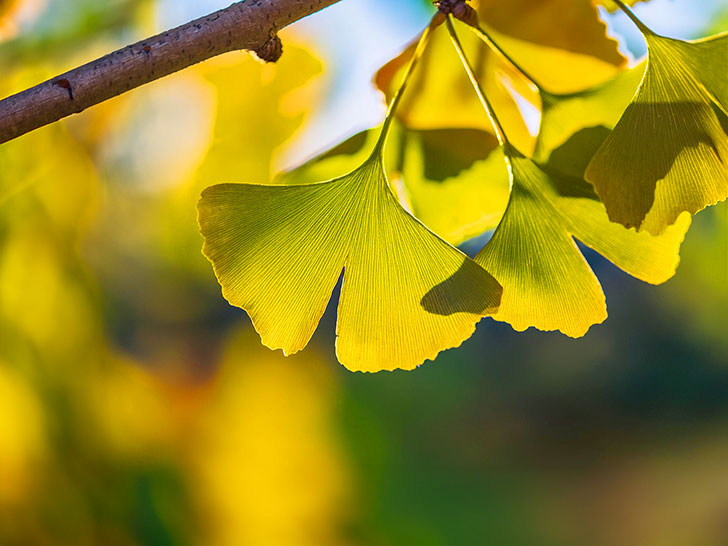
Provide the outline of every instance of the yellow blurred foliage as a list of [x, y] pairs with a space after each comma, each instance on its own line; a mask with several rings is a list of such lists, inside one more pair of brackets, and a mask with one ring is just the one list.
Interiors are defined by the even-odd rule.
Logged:
[[38, 480], [37, 474], [39, 466], [48, 455], [46, 440], [46, 433], [42, 408], [32, 387], [23, 376], [11, 369], [6, 362], [0, 361], [0, 510], [7, 510], [28, 500], [31, 491]]
[[[291, 360], [266, 350], [249, 327], [228, 342], [224, 326], [196, 336], [195, 328], [211, 311], [226, 306], [202, 254], [194, 209], [201, 188], [222, 179], [267, 181], [274, 150], [295, 134], [318, 94], [300, 88], [320, 70], [320, 63], [303, 48], [290, 47], [281, 63], [266, 67], [242, 52], [230, 54], [113, 100], [79, 116], [35, 132], [0, 148], [0, 504], [0, 543], [88, 546], [150, 544], [150, 536], [196, 536], [196, 543], [212, 546], [271, 543], [298, 545], [341, 544], [349, 484], [332, 414], [337, 391], [331, 365], [315, 353]], [[56, 68], [31, 64], [13, 67], [2, 85], [8, 91]], [[128, 346], [118, 331], [118, 319], [135, 329]], [[108, 299], [124, 303], [121, 309], [110, 307]], [[241, 311], [234, 322], [248, 321]]]
[[323, 546], [343, 543], [340, 526], [347, 512], [349, 484], [344, 459], [330, 412], [337, 399], [337, 390], [330, 362], [317, 355], [315, 350], [287, 358], [261, 347], [256, 334], [249, 329], [233, 336], [222, 358], [220, 371], [211, 388], [210, 398], [200, 413], [194, 442], [187, 453], [195, 469], [198, 507], [205, 520], [205, 544], [212, 546], [232, 546], [273, 544], [305, 546]]

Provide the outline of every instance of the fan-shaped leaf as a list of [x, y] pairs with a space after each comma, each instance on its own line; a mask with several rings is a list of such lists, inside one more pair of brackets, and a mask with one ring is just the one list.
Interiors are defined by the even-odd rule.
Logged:
[[486, 267], [505, 288], [500, 308], [493, 318], [507, 322], [520, 331], [532, 326], [542, 330], [558, 330], [572, 337], [584, 335], [590, 326], [602, 322], [607, 316], [604, 296], [598, 281], [574, 242], [575, 238], [597, 251], [628, 273], [646, 282], [662, 283], [673, 275], [679, 259], [678, 250], [690, 222], [686, 214], [660, 237], [653, 237], [646, 233], [636, 233], [609, 221], [603, 206], [588, 183], [580, 179], [552, 173], [508, 147], [508, 153], [512, 167], [513, 184], [510, 202], [503, 218], [490, 241], [476, 257], [476, 261]]
[[445, 349], [457, 345], [471, 335], [479, 318], [497, 309], [502, 289], [488, 272], [429, 231], [403, 209], [389, 187], [380, 155], [376, 154], [348, 175], [326, 182], [288, 186], [224, 184], [206, 189], [199, 204], [199, 220], [205, 243], [203, 252], [212, 262], [227, 300], [247, 311], [266, 346], [291, 354], [303, 348], [313, 333], [343, 268], [344, 272], [337, 328], [337, 356], [348, 369], [366, 371], [411, 369]]
[[726, 77], [728, 62], [728, 34], [694, 42], [685, 42], [656, 35], [643, 28], [648, 45], [649, 55], [646, 73], [639, 90], [612, 133], [599, 149], [588, 168], [587, 177], [594, 185], [613, 221], [657, 234], [673, 223], [684, 210], [693, 213], [728, 197], [728, 85]]
[[[555, 172], [528, 159], [509, 142], [461, 44], [452, 22], [448, 19], [447, 24], [454, 45], [481, 101], [492, 120], [504, 151], [512, 182], [512, 189], [508, 207], [492, 238], [476, 257], [476, 261], [487, 267], [505, 288], [500, 308], [493, 318], [508, 322], [519, 331], [532, 326], [544, 330], [557, 330], [574, 337], [583, 335], [591, 325], [603, 321], [606, 317], [604, 296], [597, 280], [575, 244], [574, 237], [595, 249], [630, 274], [648, 282], [659, 283], [673, 275], [677, 265], [679, 245], [690, 222], [689, 214], [661, 237], [653, 237], [645, 233], [639, 234], [610, 222], [592, 187], [581, 176], [583, 167], [566, 164], [567, 170], [576, 171], [576, 177]], [[551, 121], [554, 125], [554, 135], [561, 139], [567, 124], [556, 116]], [[568, 105], [568, 98], [545, 94], [547, 104], [556, 105], [560, 100]], [[543, 154], [551, 159], [558, 158], [559, 149], [550, 152], [542, 147]], [[588, 94], [578, 97], [576, 107], [583, 106]]]

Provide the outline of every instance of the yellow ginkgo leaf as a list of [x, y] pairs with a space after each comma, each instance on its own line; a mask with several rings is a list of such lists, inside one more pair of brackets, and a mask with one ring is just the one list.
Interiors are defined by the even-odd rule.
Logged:
[[691, 220], [687, 214], [657, 238], [645, 233], [638, 233], [611, 222], [590, 185], [581, 179], [554, 175], [510, 148], [513, 182], [510, 201], [503, 219], [489, 242], [476, 258], [505, 288], [499, 311], [492, 318], [507, 322], [520, 331], [532, 326], [542, 330], [558, 330], [572, 337], [584, 336], [590, 326], [602, 322], [607, 316], [604, 296], [599, 283], [574, 241], [574, 237], [597, 251], [631, 275], [654, 284], [664, 282], [674, 274], [679, 260], [679, 247]]
[[728, 34], [694, 42], [686, 42], [656, 35], [644, 26], [628, 9], [623, 9], [638, 23], [647, 41], [649, 53], [646, 72], [640, 88], [613, 131], [601, 146], [589, 165], [586, 175], [605, 204], [611, 221], [657, 234], [676, 221], [683, 211], [695, 213], [728, 197], [728, 85], [725, 80], [728, 55]]
[[490, 274], [466, 256], [430, 231], [401, 206], [386, 177], [383, 152], [397, 107], [430, 35], [432, 25], [422, 35], [388, 111], [374, 149], [358, 168], [330, 181], [288, 185], [223, 184], [206, 188], [199, 203], [199, 225], [205, 241], [202, 251], [212, 263], [227, 301], [246, 310], [265, 345], [291, 355], [307, 345], [324, 311], [336, 283], [344, 270], [338, 314], [337, 333], [337, 354], [343, 365], [352, 370], [367, 371], [410, 369], [469, 338], [481, 316], [496, 311], [503, 290]]
[[205, 190], [199, 205], [200, 228], [205, 239], [204, 253], [213, 264], [227, 301], [246, 310], [266, 346], [291, 354], [305, 347], [314, 331], [340, 275], [344, 271], [337, 328], [337, 354], [341, 363], [351, 370], [372, 371], [413, 368], [447, 348], [456, 346], [472, 334], [476, 322], [485, 314], [493, 312], [499, 304], [501, 288], [491, 275], [424, 227], [401, 207], [388, 185], [380, 155], [376, 153], [349, 175], [326, 182], [293, 186], [233, 184], [216, 185]]
[[617, 42], [607, 36], [606, 27], [599, 17], [595, 2], [591, 0], [512, 0], [505, 2], [498, 0], [475, 0], [473, 4], [479, 11], [481, 22], [503, 34], [536, 44], [589, 56], [595, 59], [599, 59], [614, 66], [621, 66], [625, 60], [619, 52]]
[[[596, 9], [589, 0], [557, 0], [550, 2], [523, 0], [507, 4], [481, 0], [472, 4], [479, 9], [482, 25], [490, 25], [491, 33], [509, 50], [509, 55], [523, 65], [553, 92], [571, 93], [592, 87], [613, 77], [625, 60], [617, 51], [617, 42], [607, 37], [604, 24], [598, 18]], [[426, 130], [462, 128], [492, 131], [488, 121], [484, 118], [479, 101], [471, 94], [469, 82], [459, 69], [445, 32], [436, 32], [423, 58], [421, 70], [413, 80], [411, 93], [405, 98], [397, 116], [407, 129]], [[478, 36], [466, 35], [462, 39], [463, 47], [473, 62], [476, 73], [512, 143], [528, 154], [533, 148], [541, 103], [537, 91], [529, 80], [503, 56], [493, 51]], [[380, 69], [375, 80], [376, 85], [390, 98], [394, 93], [397, 79], [414, 52], [414, 44]], [[551, 31], [556, 25], [563, 31], [558, 33]]]
[[[533, 327], [543, 330], [558, 330], [572, 337], [584, 335], [590, 326], [603, 321], [607, 316], [604, 296], [598, 281], [576, 245], [574, 237], [603, 255], [631, 275], [651, 283], [662, 283], [674, 274], [679, 258], [678, 249], [690, 222], [688, 214], [658, 238], [645, 233], [636, 233], [610, 221], [592, 186], [585, 181], [578, 166], [568, 166], [577, 171], [577, 176], [566, 176], [539, 165], [519, 152], [509, 141], [460, 43], [452, 23], [447, 20], [452, 40], [470, 77], [477, 94], [489, 115], [504, 152], [512, 183], [511, 196], [505, 213], [492, 238], [474, 259], [490, 271], [502, 285], [504, 290], [500, 308], [493, 318], [510, 323], [517, 331]], [[557, 117], [553, 119], [556, 134], [563, 133]]]

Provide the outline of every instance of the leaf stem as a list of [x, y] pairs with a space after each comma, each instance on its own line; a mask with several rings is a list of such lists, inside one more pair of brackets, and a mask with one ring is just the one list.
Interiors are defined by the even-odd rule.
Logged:
[[407, 86], [416, 67], [425, 50], [433, 28], [433, 22], [431, 22], [424, 31], [418, 42], [414, 53], [407, 67], [401, 83], [396, 92], [388, 107], [382, 127], [379, 138], [372, 153], [372, 157], [381, 153], [386, 143], [387, 139], [395, 113], [402, 99]]
[[640, 30], [643, 34], [654, 35], [655, 33], [641, 21], [627, 5], [621, 0], [613, 0], [622, 11], [631, 19]]
[[479, 25], [475, 26], [469, 26], [468, 28], [473, 32], [492, 50], [499, 55], [529, 81], [535, 87], [537, 91], [543, 91], [543, 88], [536, 79], [499, 46], [485, 30]]
[[508, 147], [509, 143], [507, 137], [491, 103], [484, 92], [471, 64], [466, 55], [453, 25], [451, 16], [448, 16], [446, 23], [453, 43], [463, 64], [471, 82], [481, 102], [485, 109], [494, 128], [496, 137], [501, 146]]

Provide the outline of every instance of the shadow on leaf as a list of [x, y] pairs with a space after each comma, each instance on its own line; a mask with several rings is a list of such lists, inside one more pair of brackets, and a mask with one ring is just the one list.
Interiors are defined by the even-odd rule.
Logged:
[[424, 175], [428, 180], [441, 182], [449, 178], [457, 176], [469, 168], [477, 161], [485, 159], [498, 145], [497, 139], [490, 133], [481, 130], [463, 128], [465, 129], [446, 129], [418, 131], [423, 149], [424, 167]]
[[[689, 202], [680, 204], [679, 210], [664, 216], [667, 225], [673, 222], [681, 210], [696, 212], [708, 204], [724, 198], [728, 187], [728, 140], [726, 115], [712, 104], [693, 102], [662, 102], [658, 103], [632, 103], [627, 109], [621, 121], [596, 154], [588, 169], [587, 175], [605, 204], [612, 220], [630, 227], [639, 227], [655, 202], [658, 183], [662, 181], [669, 195], [689, 197]], [[655, 233], [664, 228], [661, 224]]]
[[463, 262], [459, 269], [447, 279], [430, 289], [420, 302], [422, 307], [428, 312], [439, 315], [447, 316], [457, 313], [488, 314], [496, 312], [500, 304], [502, 288], [492, 275], [480, 266], [469, 260]]
[[563, 144], [551, 152], [545, 167], [567, 175], [583, 177], [589, 163], [596, 152], [612, 131], [601, 125], [584, 128], [576, 132]]

